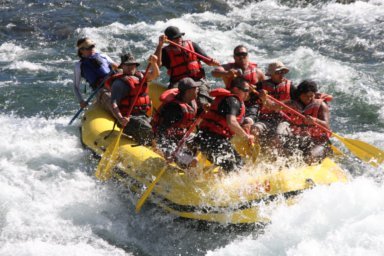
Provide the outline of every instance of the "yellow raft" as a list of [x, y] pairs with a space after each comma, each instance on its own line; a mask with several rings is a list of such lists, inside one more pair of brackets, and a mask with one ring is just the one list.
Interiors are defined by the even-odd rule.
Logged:
[[[327, 185], [338, 182], [346, 182], [348, 178], [345, 172], [334, 162], [327, 157], [319, 165], [290, 168], [282, 168], [272, 171], [259, 170], [250, 163], [246, 164], [245, 171], [224, 175], [216, 166], [204, 165], [206, 161], [202, 161], [196, 169], [183, 170], [174, 164], [170, 164], [150, 195], [149, 200], [175, 215], [182, 217], [213, 222], [239, 224], [245, 223], [268, 222], [268, 215], [265, 211], [265, 206], [280, 198], [289, 198], [288, 202], [301, 192], [316, 185]], [[156, 153], [149, 147], [140, 146], [124, 134], [120, 141], [119, 156], [119, 163], [113, 173], [114, 177], [128, 184], [133, 191], [140, 192], [150, 185], [162, 168], [167, 165], [163, 157]], [[114, 140], [119, 132], [118, 127], [110, 134], [114, 125], [114, 119], [99, 106], [95, 104], [84, 113], [81, 130], [83, 144], [100, 156], [107, 147]], [[152, 99], [156, 100], [160, 92], [159, 86], [152, 84], [151, 89]], [[155, 101], [154, 106], [158, 105], [159, 101]]]

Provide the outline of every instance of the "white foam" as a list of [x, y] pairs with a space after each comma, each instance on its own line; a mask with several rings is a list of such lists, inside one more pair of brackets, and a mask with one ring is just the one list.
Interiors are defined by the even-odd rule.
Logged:
[[13, 61], [17, 59], [19, 55], [22, 55], [26, 50], [19, 46], [15, 44], [7, 42], [6, 42], [0, 45], [0, 61], [3, 62], [9, 62]]
[[264, 234], [257, 238], [251, 236], [239, 239], [222, 248], [207, 252], [207, 255], [381, 255], [384, 250], [384, 225], [378, 225], [384, 221], [384, 200], [382, 196], [384, 192], [384, 186], [376, 184], [371, 180], [364, 178], [359, 178], [347, 184], [337, 184], [327, 187], [319, 187], [304, 193], [299, 203], [289, 207], [285, 206], [280, 207], [274, 212], [271, 223], [266, 229]]

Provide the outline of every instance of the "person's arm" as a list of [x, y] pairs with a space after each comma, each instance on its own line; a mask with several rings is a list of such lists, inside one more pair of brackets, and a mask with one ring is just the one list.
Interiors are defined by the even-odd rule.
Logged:
[[148, 74], [146, 79], [148, 82], [157, 79], [160, 74], [160, 72], [158, 64], [158, 60], [156, 55], [151, 55], [148, 60], [151, 64], [151, 70]]
[[157, 56], [157, 63], [159, 67], [162, 66], [163, 46], [167, 37], [164, 35], [162, 35], [159, 37], [159, 41], [154, 54], [155, 55]]
[[130, 92], [130, 87], [126, 85], [123, 81], [122, 81], [118, 79], [112, 83], [111, 88], [111, 102], [114, 116], [121, 125], [124, 126], [129, 122], [129, 117], [123, 117], [118, 106], [124, 97], [126, 97]]
[[235, 134], [241, 137], [250, 141], [251, 143], [254, 139], [254, 136], [246, 133], [246, 131], [241, 127], [236, 118], [236, 116], [232, 115], [226, 115], [226, 120], [229, 127]]
[[80, 91], [81, 77], [81, 63], [79, 62], [78, 61], [75, 65], [74, 71], [73, 84], [73, 90], [76, 98], [77, 98], [81, 108], [83, 108], [87, 106], [87, 104], [84, 100]]
[[257, 69], [256, 73], [257, 73], [258, 82], [260, 82], [266, 80], [266, 76], [265, 75], [262, 71], [261, 69]]
[[212, 76], [218, 78], [227, 79], [234, 78], [241, 75], [241, 71], [234, 69], [231, 68], [227, 65], [223, 65], [216, 68], [211, 72]]
[[318, 118], [313, 117], [309, 116], [305, 116], [308, 117], [304, 120], [304, 124], [309, 125], [315, 125], [315, 122], [328, 129], [330, 129], [329, 123], [330, 117], [330, 113], [329, 108], [327, 104], [323, 102], [321, 106], [319, 111]]

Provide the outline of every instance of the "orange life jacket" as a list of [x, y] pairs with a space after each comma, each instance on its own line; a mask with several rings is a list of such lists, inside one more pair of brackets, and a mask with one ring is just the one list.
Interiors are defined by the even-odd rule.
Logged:
[[127, 116], [130, 106], [138, 93], [139, 96], [134, 104], [131, 115], [146, 114], [151, 108], [152, 104], [148, 94], [148, 87], [147, 82], [144, 82], [140, 91], [139, 92], [139, 87], [140, 83], [143, 78], [143, 74], [138, 71], [133, 76], [129, 76], [122, 73], [115, 74], [106, 80], [105, 84], [105, 88], [111, 91], [111, 87], [114, 80], [119, 79], [123, 81], [126, 85], [130, 87], [130, 91], [128, 96], [122, 99], [118, 106], [120, 111], [123, 116]]
[[[315, 139], [327, 139], [332, 135], [315, 125], [303, 125], [303, 119], [297, 116], [298, 115], [290, 114], [288, 111], [287, 114], [290, 118], [291, 126], [291, 130], [293, 134], [301, 136], [309, 136]], [[324, 102], [328, 102], [332, 100], [332, 96], [324, 94], [317, 94], [315, 99], [309, 104], [303, 108], [301, 104], [296, 101], [291, 100], [289, 105], [296, 110], [305, 115], [312, 116], [310, 117], [318, 118], [320, 109], [323, 103]]]
[[154, 133], [157, 133], [159, 125], [161, 124], [162, 119], [160, 115], [164, 106], [172, 102], [177, 103], [181, 109], [183, 114], [183, 118], [179, 121], [173, 124], [167, 128], [166, 133], [169, 136], [174, 136], [180, 138], [182, 138], [185, 133], [188, 129], [194, 122], [196, 117], [197, 109], [197, 104], [195, 100], [192, 101], [190, 105], [181, 101], [176, 98], [179, 93], [179, 88], [173, 88], [175, 89], [170, 89], [162, 93], [160, 97], [160, 100], [162, 103], [152, 120], [152, 126]]
[[238, 97], [227, 90], [222, 88], [211, 90], [210, 95], [215, 98], [209, 110], [205, 115], [199, 127], [203, 130], [207, 130], [214, 133], [218, 134], [227, 138], [231, 138], [234, 134], [234, 133], [229, 127], [227, 123], [226, 117], [220, 114], [218, 109], [221, 102], [226, 98], [233, 96], [237, 98], [241, 102], [241, 106], [240, 113], [236, 118], [239, 123], [242, 123], [245, 113], [245, 109], [244, 102], [239, 99]]
[[[164, 48], [170, 60], [170, 67], [167, 72], [170, 77], [170, 83], [172, 84], [177, 82], [181, 79], [185, 77], [190, 77], [195, 80], [199, 80], [205, 77], [204, 71], [200, 62], [195, 54], [190, 53], [183, 50], [178, 47], [171, 45], [169, 45]], [[182, 46], [194, 52], [195, 52], [192, 42], [189, 40], [185, 40], [187, 41], [182, 41]]]

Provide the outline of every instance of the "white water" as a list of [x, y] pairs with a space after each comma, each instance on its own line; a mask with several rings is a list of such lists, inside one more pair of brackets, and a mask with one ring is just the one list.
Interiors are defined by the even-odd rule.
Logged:
[[[151, 255], [204, 254], [207, 250], [209, 255], [384, 255], [384, 204], [383, 167], [375, 169], [350, 158], [344, 167], [351, 172], [365, 175], [356, 177], [348, 183], [316, 188], [303, 194], [299, 202], [292, 206], [281, 205], [273, 212], [271, 224], [266, 227], [262, 236], [255, 231], [250, 234], [216, 234], [197, 231], [173, 221], [173, 217], [146, 205], [140, 215], [134, 215], [132, 199], [120, 195], [122, 190], [114, 184], [98, 182], [93, 176], [96, 163], [89, 152], [81, 147], [77, 126], [68, 127], [67, 123], [72, 116], [68, 115], [46, 119], [37, 114], [31, 117], [20, 117], [12, 114], [0, 114], [0, 255], [130, 255], [134, 253]], [[359, 1], [351, 5], [332, 4], [290, 8], [272, 0], [255, 3], [231, 1], [234, 9], [225, 15], [208, 12], [184, 15], [180, 17], [153, 23], [124, 24], [116, 22], [104, 27], [80, 28], [74, 33], [91, 36], [97, 43], [97, 47], [117, 61], [121, 51], [134, 50], [142, 63], [153, 52], [160, 34], [170, 25], [177, 25], [186, 33], [185, 37], [199, 43], [208, 53], [222, 62], [232, 61], [232, 48], [241, 43], [250, 49], [252, 60], [257, 62], [263, 70], [270, 61], [280, 58], [291, 70], [289, 77], [297, 83], [306, 77], [319, 81], [322, 90], [336, 95], [331, 111], [339, 113], [332, 116], [334, 130], [344, 136], [362, 140], [384, 149], [383, 123], [384, 117], [383, 63], [362, 63], [357, 60], [360, 56], [342, 54], [340, 49], [362, 49], [377, 58], [384, 56], [382, 40], [369, 40], [383, 32], [383, 28], [370, 26], [372, 22], [384, 19], [384, 1]], [[72, 52], [64, 57], [46, 60], [56, 49], [47, 42], [40, 42], [46, 47], [43, 54], [13, 42], [5, 42], [0, 45], [0, 71], [14, 71], [32, 79], [32, 84], [43, 84], [45, 80], [35, 76], [50, 72], [60, 73], [55, 81], [50, 81], [50, 86], [65, 86], [71, 91], [72, 63], [77, 59]], [[376, 105], [379, 121], [377, 127], [359, 123], [364, 114], [355, 110], [353, 102], [347, 100], [357, 99], [367, 106]], [[10, 87], [24, 83], [18, 76], [11, 76], [10, 80], [0, 81], [0, 87]], [[297, 41], [287, 41], [290, 37], [283, 33], [288, 29]], [[11, 98], [0, 104], [6, 108], [16, 99]], [[332, 58], [325, 52], [340, 53], [339, 58]], [[37, 60], [30, 60], [29, 56], [40, 56]], [[167, 81], [163, 73], [162, 82]]]

